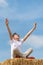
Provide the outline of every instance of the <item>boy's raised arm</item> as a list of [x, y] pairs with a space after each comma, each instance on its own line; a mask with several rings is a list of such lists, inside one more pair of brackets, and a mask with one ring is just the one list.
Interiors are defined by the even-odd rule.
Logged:
[[6, 26], [7, 27], [10, 37], [11, 41], [12, 39], [12, 34], [8, 25], [8, 19], [6, 17], [6, 22], [5, 20]]
[[36, 23], [34, 23], [34, 25], [32, 29], [27, 33], [23, 39], [23, 42], [27, 39], [36, 28]]

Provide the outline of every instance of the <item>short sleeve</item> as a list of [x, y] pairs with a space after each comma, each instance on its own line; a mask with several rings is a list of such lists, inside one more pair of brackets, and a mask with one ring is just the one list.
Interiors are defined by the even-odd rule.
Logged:
[[19, 40], [23, 43], [23, 39]]
[[10, 46], [13, 42], [13, 40], [10, 40]]

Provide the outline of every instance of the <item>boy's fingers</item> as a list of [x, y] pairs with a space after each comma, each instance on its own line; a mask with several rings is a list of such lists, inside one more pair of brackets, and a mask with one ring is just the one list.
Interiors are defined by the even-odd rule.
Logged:
[[35, 22], [34, 25], [35, 26], [38, 24]]
[[6, 20], [7, 21], [8, 21], [7, 17]]
[[6, 17], [6, 21], [5, 22], [7, 26], [8, 24], [8, 19]]
[[36, 21], [34, 24], [37, 25]]
[[34, 28], [36, 28], [37, 24], [36, 21], [34, 24]]

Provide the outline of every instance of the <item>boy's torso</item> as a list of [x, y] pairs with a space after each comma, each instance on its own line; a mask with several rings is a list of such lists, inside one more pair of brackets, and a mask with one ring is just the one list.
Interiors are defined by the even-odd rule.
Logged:
[[22, 45], [22, 44], [22, 39], [18, 41], [14, 40], [11, 41], [11, 49], [15, 49], [13, 50], [18, 49], [20, 50]]

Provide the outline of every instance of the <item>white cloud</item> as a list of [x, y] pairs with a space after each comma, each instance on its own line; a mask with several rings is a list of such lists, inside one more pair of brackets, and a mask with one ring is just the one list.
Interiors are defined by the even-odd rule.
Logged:
[[29, 20], [33, 19], [42, 18], [43, 17], [42, 13], [43, 13], [41, 10], [36, 10], [38, 11], [33, 10], [33, 11], [22, 13], [18, 13], [17, 11], [13, 13], [12, 11], [12, 17], [10, 17], [14, 19], [25, 20]]
[[8, 2], [7, 4], [6, 0], [0, 0], [0, 7], [4, 7], [8, 6]]
[[[37, 8], [34, 9], [34, 8], [33, 9], [30, 6], [28, 6], [27, 8], [24, 8], [22, 7], [23, 9], [22, 9], [22, 13], [21, 10], [19, 9], [19, 7], [17, 7], [18, 5], [16, 1], [14, 6], [10, 8], [10, 6], [9, 7], [6, 7], [6, 6], [8, 6], [8, 3], [6, 2], [6, 0], [0, 0], [0, 7], [6, 7], [5, 9], [3, 9], [0, 11], [0, 17], [4, 17], [4, 18], [6, 17], [10, 19], [19, 19], [21, 22], [22, 20], [36, 19], [41, 17], [42, 18], [43, 17], [43, 14], [42, 13], [43, 13], [43, 9], [42, 6], [39, 7], [38, 5]], [[25, 13], [23, 9], [25, 9]], [[30, 9], [28, 7], [30, 7]], [[19, 5], [19, 6], [21, 6]], [[33, 6], [32, 6], [33, 7]], [[19, 12], [20, 12], [20, 13]]]
[[34, 48], [39, 48], [43, 47], [43, 36], [37, 35], [31, 35], [33, 36], [29, 36], [31, 37], [27, 39], [26, 43], [27, 43], [33, 47]]

